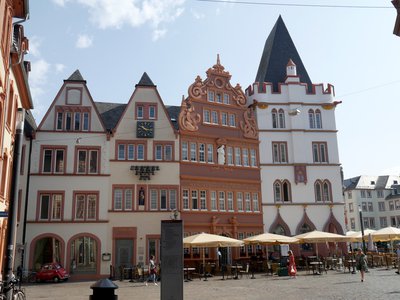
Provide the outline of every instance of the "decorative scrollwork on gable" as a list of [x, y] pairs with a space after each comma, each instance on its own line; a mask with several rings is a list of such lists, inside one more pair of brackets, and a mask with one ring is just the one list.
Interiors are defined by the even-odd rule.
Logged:
[[245, 120], [240, 122], [240, 126], [243, 132], [244, 137], [253, 139], [257, 139], [258, 137], [257, 125], [256, 124], [255, 115], [252, 107], [250, 107], [243, 113], [244, 119]]
[[240, 84], [237, 84], [234, 89], [235, 95], [234, 94], [233, 99], [237, 104], [239, 106], [244, 107], [246, 104], [246, 100], [244, 92], [243, 92], [241, 87]]
[[204, 85], [200, 76], [197, 76], [194, 83], [189, 87], [188, 91], [189, 97], [196, 99], [200, 99], [203, 95], [206, 95], [206, 91], [205, 90]]
[[182, 107], [181, 111], [179, 115], [179, 124], [182, 129], [189, 131], [196, 131], [200, 128], [197, 127], [201, 120], [201, 118], [200, 114], [196, 113], [194, 107], [189, 99], [182, 101]]

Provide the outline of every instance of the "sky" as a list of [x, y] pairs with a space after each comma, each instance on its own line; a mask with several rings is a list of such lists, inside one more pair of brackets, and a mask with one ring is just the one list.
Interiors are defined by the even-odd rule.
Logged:
[[95, 102], [127, 103], [143, 73], [147, 73], [156, 86], [165, 105], [181, 105], [182, 96], [187, 97], [189, 87], [198, 75], [205, 80], [207, 69], [215, 65], [218, 53], [221, 63], [232, 76], [231, 83], [234, 87], [238, 83], [245, 89], [254, 82], [265, 42], [277, 19], [281, 15], [313, 83], [329, 83], [335, 86], [336, 100], [343, 102], [336, 109], [336, 124], [338, 132], [339, 158], [346, 178], [362, 175], [379, 175], [400, 174], [400, 161], [398, 135], [400, 113], [400, 37], [392, 35], [397, 13], [390, 0], [245, 0], [239, 1], [194, 0], [30, 0], [30, 19], [24, 23], [25, 35], [29, 38], [30, 48], [24, 59], [31, 61], [32, 70], [29, 79], [34, 108], [32, 112], [38, 125], [64, 82], [75, 70], [79, 69]]

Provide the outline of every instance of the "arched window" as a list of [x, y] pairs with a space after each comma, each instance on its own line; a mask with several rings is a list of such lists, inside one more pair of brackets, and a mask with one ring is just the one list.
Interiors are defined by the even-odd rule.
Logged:
[[309, 122], [309, 128], [313, 129], [314, 127], [315, 129], [315, 119], [314, 110], [310, 109], [308, 112]]
[[276, 109], [272, 109], [271, 114], [272, 112], [272, 127], [274, 128], [278, 128], [278, 114]]
[[98, 249], [98, 245], [96, 240], [89, 236], [79, 236], [72, 241], [70, 245], [70, 257], [71, 265], [74, 265], [76, 269], [74, 271], [75, 273], [88, 274], [96, 274], [97, 272]]
[[315, 192], [316, 202], [322, 202], [322, 187], [320, 181], [316, 181], [315, 186]]
[[331, 187], [331, 185], [329, 181], [328, 180], [320, 181], [322, 180], [317, 180], [315, 183], [315, 192], [316, 202], [332, 202]]
[[291, 193], [290, 184], [287, 180], [281, 181], [277, 180], [274, 184], [274, 198], [275, 202], [290, 202], [291, 200]]
[[278, 224], [273, 231], [274, 234], [285, 235], [286, 235], [286, 233], [284, 227], [282, 225]]
[[284, 110], [282, 109], [280, 109], [278, 114], [279, 122], [279, 128], [285, 128], [285, 117]]
[[322, 128], [322, 124], [321, 111], [317, 109], [315, 112], [315, 127], [320, 129]]

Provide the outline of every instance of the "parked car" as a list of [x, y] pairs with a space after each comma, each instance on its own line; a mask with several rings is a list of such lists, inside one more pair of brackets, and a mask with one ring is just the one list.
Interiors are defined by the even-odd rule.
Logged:
[[50, 263], [42, 265], [41, 269], [37, 272], [36, 276], [36, 280], [37, 282], [46, 281], [52, 281], [56, 283], [61, 281], [65, 281], [69, 279], [69, 275], [63, 267], [58, 263]]

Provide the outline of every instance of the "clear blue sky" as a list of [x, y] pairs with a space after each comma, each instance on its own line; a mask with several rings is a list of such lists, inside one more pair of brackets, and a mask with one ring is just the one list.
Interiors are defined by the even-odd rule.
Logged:
[[311, 79], [315, 83], [330, 83], [335, 86], [336, 98], [344, 102], [336, 108], [340, 160], [344, 169], [345, 178], [362, 175], [400, 174], [400, 161], [398, 136], [400, 104], [400, 38], [392, 34], [397, 13], [389, 0], [302, 0], [257, 0], [266, 3], [281, 3], [335, 5], [378, 6], [389, 7], [364, 9], [282, 6], [210, 2], [191, 0], [30, 0], [30, 19], [25, 24], [25, 34], [30, 40], [30, 53], [25, 57], [32, 62], [30, 84], [35, 108], [33, 112], [38, 124], [64, 82], [76, 69], [80, 70], [95, 101], [127, 103], [143, 72], [147, 72], [156, 85], [165, 105], [178, 105], [197, 75], [205, 79], [205, 71], [215, 63], [218, 53], [224, 68], [232, 74], [232, 85], [239, 83], [244, 89], [254, 82], [265, 41], [280, 14], [283, 18]]

